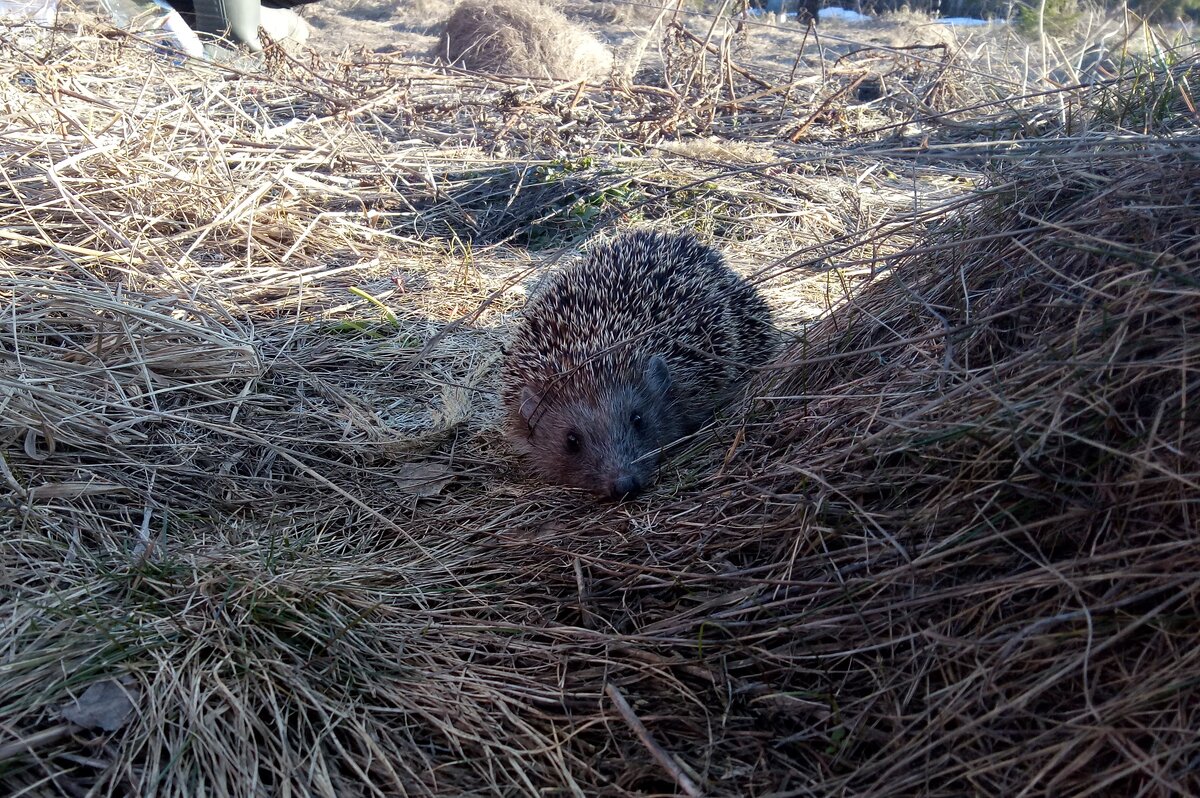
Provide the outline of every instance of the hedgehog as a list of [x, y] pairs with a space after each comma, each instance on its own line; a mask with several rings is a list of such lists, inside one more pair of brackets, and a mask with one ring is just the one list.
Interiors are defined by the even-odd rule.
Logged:
[[634, 496], [653, 483], [661, 452], [675, 441], [696, 431], [747, 378], [750, 368], [766, 362], [774, 348], [770, 308], [754, 288], [731, 270], [720, 253], [689, 235], [636, 230], [592, 248], [584, 258], [549, 275], [528, 302], [521, 321], [506, 348], [502, 376], [502, 402], [508, 438], [544, 480], [578, 487], [617, 500]]

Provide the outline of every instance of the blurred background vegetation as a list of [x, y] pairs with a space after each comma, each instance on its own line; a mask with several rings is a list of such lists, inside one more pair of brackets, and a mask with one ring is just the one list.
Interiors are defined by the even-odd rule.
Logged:
[[[1041, 3], [1012, 0], [856, 0], [827, 0], [822, 6], [844, 6], [867, 13], [879, 14], [907, 10], [941, 16], [959, 16], [985, 19], [996, 18], [1018, 18], [1038, 17]], [[1122, 14], [1126, 7], [1139, 17], [1158, 23], [1167, 23], [1178, 20], [1200, 21], [1200, 0], [1131, 0], [1127, 3], [1109, 1], [1099, 2], [1084, 0], [1045, 0], [1044, 16], [1048, 19], [1055, 19], [1091, 8], [1115, 14]], [[764, 6], [766, 0], [752, 0], [751, 6]]]

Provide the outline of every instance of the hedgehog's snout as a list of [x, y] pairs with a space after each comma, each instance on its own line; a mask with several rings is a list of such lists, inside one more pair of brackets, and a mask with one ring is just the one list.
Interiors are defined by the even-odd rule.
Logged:
[[624, 474], [611, 481], [609, 487], [609, 494], [610, 498], [620, 501], [620, 500], [632, 498], [639, 494], [645, 486], [639, 478], [633, 475]]

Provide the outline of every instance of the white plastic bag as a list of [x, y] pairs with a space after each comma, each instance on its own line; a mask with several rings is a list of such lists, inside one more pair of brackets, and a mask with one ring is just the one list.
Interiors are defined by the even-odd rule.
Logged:
[[42, 26], [50, 27], [54, 24], [57, 14], [58, 0], [0, 0], [0, 19], [11, 20], [26, 20]]

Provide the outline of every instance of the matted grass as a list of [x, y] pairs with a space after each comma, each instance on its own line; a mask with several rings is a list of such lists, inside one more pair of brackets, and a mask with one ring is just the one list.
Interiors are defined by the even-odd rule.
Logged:
[[[362, 64], [280, 61], [264, 76], [177, 65], [86, 24], [72, 36], [34, 40], [0, 29], [0, 748], [0, 790], [17, 795], [463, 795], [1184, 794], [1197, 791], [1200, 662], [1197, 424], [1200, 148], [1189, 60], [1057, 94], [1024, 91], [970, 112], [928, 114], [912, 132], [911, 107], [887, 106], [860, 125], [835, 72], [807, 66], [781, 91], [759, 91], [727, 52], [720, 67], [738, 101], [704, 83], [586, 87], [454, 73], [385, 58]], [[500, 346], [528, 281], [602, 229], [634, 223], [695, 228], [763, 287], [793, 343], [745, 406], [730, 408], [639, 502], [615, 506], [530, 482], [498, 436], [494, 387]], [[117, 731], [84, 730], [61, 717], [60, 708], [102, 679], [123, 679], [134, 711]], [[974, 66], [952, 94], [967, 103], [979, 84]]]

